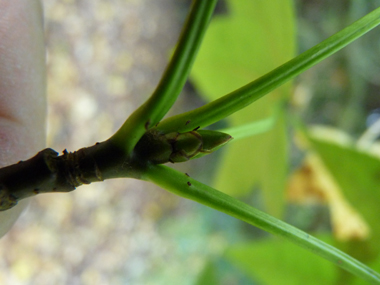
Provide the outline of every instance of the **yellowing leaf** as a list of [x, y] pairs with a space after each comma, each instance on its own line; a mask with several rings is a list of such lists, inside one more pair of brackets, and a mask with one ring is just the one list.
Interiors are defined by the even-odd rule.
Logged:
[[336, 183], [338, 184], [345, 198], [363, 217], [371, 229], [371, 235], [365, 242], [345, 244], [341, 244], [349, 254], [356, 257], [369, 262], [378, 256], [380, 252], [380, 222], [379, 224], [380, 210], [379, 204], [380, 198], [380, 159], [379, 154], [372, 151], [376, 148], [369, 148], [364, 151], [362, 148], [358, 148], [358, 144], [346, 134], [332, 128], [318, 127], [317, 129], [313, 127], [308, 131], [307, 138], [314, 151], [316, 151]]
[[369, 227], [361, 216], [348, 202], [344, 197], [340, 188], [319, 157], [314, 153], [309, 152], [301, 168], [295, 172], [290, 179], [287, 191], [289, 201], [300, 203], [323, 202], [328, 204], [331, 214], [331, 221], [335, 237], [340, 241], [355, 240], [361, 240], [366, 239], [369, 235]]

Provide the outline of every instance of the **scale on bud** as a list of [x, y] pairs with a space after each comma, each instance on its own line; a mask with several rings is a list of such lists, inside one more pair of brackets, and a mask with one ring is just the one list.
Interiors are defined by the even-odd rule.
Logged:
[[193, 158], [197, 158], [213, 152], [218, 149], [233, 138], [229, 135], [218, 131], [202, 130], [194, 130], [189, 132], [183, 133], [174, 132], [163, 134], [154, 129], [149, 129], [136, 145], [135, 150], [138, 156], [144, 159], [151, 161], [152, 163], [159, 164], [170, 162], [174, 163], [187, 161]]

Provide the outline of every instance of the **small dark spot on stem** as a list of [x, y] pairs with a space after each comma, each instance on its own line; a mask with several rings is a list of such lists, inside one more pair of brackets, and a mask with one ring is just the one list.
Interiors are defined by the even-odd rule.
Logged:
[[188, 177], [189, 177], [191, 176], [187, 173], [184, 174]]
[[148, 120], [145, 124], [145, 128], [147, 131], [150, 125], [150, 120]]
[[192, 130], [195, 131], [196, 131], [201, 127], [199, 126], [194, 129]]
[[192, 121], [189, 120], [187, 121], [186, 121], [185, 125], [187, 125]]
[[193, 185], [188, 181], [187, 184], [189, 186]]

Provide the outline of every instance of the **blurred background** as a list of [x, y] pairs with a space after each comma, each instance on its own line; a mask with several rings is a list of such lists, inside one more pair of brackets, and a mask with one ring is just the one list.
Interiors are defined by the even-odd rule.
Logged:
[[[249, 239], [262, 239], [266, 234], [226, 215], [177, 197], [153, 185], [130, 179], [120, 179], [81, 187], [72, 193], [40, 195], [30, 200], [30, 205], [9, 233], [0, 240], [0, 284], [38, 284], [194, 284], [210, 258], [214, 258], [223, 278], [223, 284], [254, 284], [240, 269], [218, 258], [230, 244]], [[179, 0], [44, 0], [49, 100], [47, 146], [59, 151], [66, 149], [71, 151], [108, 139], [124, 121], [152, 92], [158, 82], [177, 39], [191, 1]], [[292, 102], [306, 123], [321, 123], [336, 126], [354, 136], [359, 136], [378, 115], [380, 106], [378, 91], [380, 69], [378, 52], [380, 41], [374, 39], [374, 30], [371, 36], [367, 36], [297, 78], [294, 84]], [[315, 1], [299, 0], [295, 2], [297, 54], [302, 52], [375, 8], [376, 1], [322, 0]], [[327, 206], [321, 203], [306, 209], [293, 205], [293, 215], [287, 220], [304, 229], [331, 232]], [[212, 157], [174, 166], [207, 183], [211, 181], [213, 168], [220, 158], [217, 153]], [[189, 82], [170, 114], [182, 112], [202, 105], [204, 101]], [[221, 0], [217, 10], [220, 15], [228, 15], [228, 5]], [[294, 169], [302, 155], [297, 152], [291, 156]], [[255, 194], [250, 194], [249, 199], [253, 199]]]

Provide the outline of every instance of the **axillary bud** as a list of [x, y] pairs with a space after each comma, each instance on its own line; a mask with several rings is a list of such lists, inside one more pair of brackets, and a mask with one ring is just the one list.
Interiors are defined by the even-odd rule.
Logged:
[[216, 150], [232, 139], [230, 135], [216, 131], [202, 130], [192, 131], [184, 133], [172, 132], [164, 134], [158, 132], [157, 130], [152, 129], [147, 131], [137, 144], [135, 150], [138, 156], [153, 163], [158, 164], [169, 162], [175, 163], [187, 161], [190, 159], [203, 156]]

